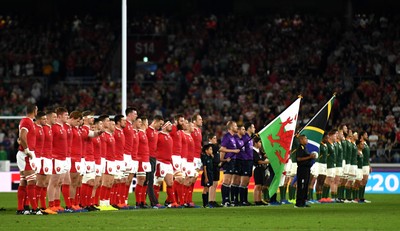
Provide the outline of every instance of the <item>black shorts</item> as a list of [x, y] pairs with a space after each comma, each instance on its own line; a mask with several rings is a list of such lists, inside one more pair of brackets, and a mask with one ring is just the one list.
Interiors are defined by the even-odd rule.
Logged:
[[208, 173], [208, 180], [210, 181], [206, 182], [205, 181], [205, 175], [206, 174], [202, 173], [201, 180], [201, 186], [205, 187], [209, 187], [213, 185], [213, 180], [212, 182], [213, 176], [213, 174], [212, 173]]
[[236, 163], [236, 159], [232, 159], [228, 162], [225, 162], [223, 166], [223, 173], [226, 174], [237, 174], [237, 170], [235, 170], [235, 166], [237, 169]]
[[239, 164], [238, 175], [243, 176], [247, 176], [251, 177], [252, 176], [253, 164], [253, 160], [237, 160], [237, 161]]
[[220, 166], [219, 168], [218, 164], [214, 164], [213, 169], [213, 181], [219, 181], [220, 179]]
[[265, 168], [261, 167], [256, 167], [254, 170], [254, 179], [255, 185], [266, 185], [267, 181], [265, 174]]

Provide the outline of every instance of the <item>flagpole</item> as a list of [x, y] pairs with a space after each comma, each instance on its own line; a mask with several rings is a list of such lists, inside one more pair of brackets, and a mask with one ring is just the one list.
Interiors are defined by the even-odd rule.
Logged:
[[[256, 134], [263, 132], [268, 126], [270, 124], [274, 122], [280, 117], [278, 116], [276, 116], [272, 121], [265, 126], [263, 126], [265, 127]], [[298, 100], [303, 98], [303, 97], [301, 94], [297, 96], [299, 97], [287, 107], [283, 110], [282, 109], [282, 113], [284, 111], [291, 106]]]
[[321, 109], [311, 118], [305, 126], [303, 126], [303, 128], [296, 134], [300, 134], [304, 129], [306, 127], [313, 121], [313, 119], [317, 117], [325, 107], [335, 96], [336, 98], [336, 93], [334, 93], [334, 94]]

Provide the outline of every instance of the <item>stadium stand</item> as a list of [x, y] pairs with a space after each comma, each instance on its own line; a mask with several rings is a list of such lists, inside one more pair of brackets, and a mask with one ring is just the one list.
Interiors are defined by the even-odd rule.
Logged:
[[[188, 116], [200, 111], [205, 121], [204, 133], [212, 131], [221, 136], [226, 120], [234, 119], [240, 124], [251, 119], [259, 129], [293, 101], [299, 94], [303, 95], [300, 117], [302, 127], [333, 94], [337, 94], [334, 110], [328, 126], [332, 127], [344, 123], [356, 131], [366, 130], [370, 135], [377, 135], [372, 158], [373, 162], [399, 162], [400, 142], [399, 118], [400, 110], [398, 99], [400, 66], [398, 16], [355, 15], [352, 24], [348, 25], [336, 18], [306, 15], [293, 15], [289, 17], [256, 15], [252, 17], [233, 15], [193, 15], [184, 17], [147, 15], [129, 18], [128, 30], [131, 35], [163, 35], [167, 37], [167, 48], [157, 60], [151, 60], [158, 65], [154, 72], [138, 68], [129, 75], [128, 104], [139, 108], [139, 113], [149, 115], [162, 114], [167, 118], [180, 111]], [[120, 112], [120, 86], [118, 65], [111, 65], [120, 45], [120, 26], [118, 21], [87, 15], [81, 18], [75, 16], [46, 24], [34, 23], [28, 18], [14, 16], [0, 26], [0, 115], [24, 115], [24, 103], [35, 102], [41, 108], [59, 105], [67, 106], [69, 110], [89, 108], [93, 111], [112, 114]], [[10, 157], [14, 155], [14, 146], [18, 130], [16, 120], [0, 120], [0, 141]]]

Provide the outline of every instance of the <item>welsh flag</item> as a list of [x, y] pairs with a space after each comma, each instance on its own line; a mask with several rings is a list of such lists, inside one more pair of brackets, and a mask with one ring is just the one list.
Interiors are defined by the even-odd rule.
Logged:
[[271, 122], [266, 126], [258, 133], [262, 141], [262, 144], [267, 156], [274, 171], [275, 175], [271, 183], [269, 190], [269, 195], [271, 196], [276, 193], [277, 189], [278, 189], [281, 176], [284, 170], [284, 167], [287, 162], [289, 158], [291, 148], [297, 122], [299, 109], [300, 105], [301, 97], [300, 97], [277, 117]]
[[307, 149], [310, 153], [311, 152], [315, 151], [319, 153], [320, 142], [322, 141], [323, 133], [324, 135], [325, 128], [330, 116], [332, 109], [333, 104], [335, 99], [335, 94], [317, 113], [304, 127], [299, 133], [299, 134], [306, 135], [308, 139]]

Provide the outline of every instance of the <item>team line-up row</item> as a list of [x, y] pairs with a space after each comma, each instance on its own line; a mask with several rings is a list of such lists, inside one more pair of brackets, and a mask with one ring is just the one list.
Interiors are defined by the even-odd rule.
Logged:
[[[107, 210], [138, 208], [163, 208], [158, 199], [161, 184], [165, 181], [167, 197], [165, 206], [174, 208], [183, 207], [197, 207], [192, 200], [193, 187], [200, 170], [203, 170], [202, 183], [204, 187], [203, 196], [203, 206], [218, 207], [215, 197], [215, 192], [219, 177], [220, 163], [223, 163], [224, 176], [221, 193], [224, 206], [239, 205], [250, 205], [247, 199], [249, 180], [253, 172], [256, 183], [254, 197], [256, 205], [265, 205], [268, 194], [265, 173], [268, 160], [261, 150], [261, 140], [257, 137], [252, 140], [255, 129], [253, 124], [248, 123], [238, 128], [235, 122], [227, 122], [228, 131], [222, 139], [220, 148], [214, 135], [209, 136], [209, 144], [202, 146], [202, 117], [198, 114], [187, 120], [180, 114], [175, 116], [173, 123], [166, 121], [160, 116], [155, 116], [151, 123], [144, 117], [138, 118], [136, 108], [126, 108], [125, 115], [116, 115], [111, 121], [108, 115], [102, 115], [95, 119], [91, 111], [74, 111], [70, 113], [64, 108], [60, 107], [53, 111], [39, 112], [35, 105], [27, 105], [27, 116], [20, 121], [19, 150], [17, 154], [17, 162], [21, 175], [20, 185], [18, 189], [18, 205], [17, 214], [56, 214], [60, 212]], [[286, 203], [286, 189], [289, 184], [289, 198], [293, 197], [292, 189], [295, 185], [290, 177], [280, 187], [282, 203]], [[325, 192], [331, 187], [333, 197], [336, 181], [328, 167], [323, 186]], [[128, 205], [129, 188], [135, 175], [137, 180], [135, 191], [136, 206]], [[323, 159], [323, 147], [314, 172], [319, 172], [318, 183], [324, 174]], [[329, 135], [330, 139], [338, 140], [334, 145], [344, 142], [336, 130], [334, 135]], [[295, 164], [288, 164], [290, 176], [294, 176]], [[339, 148], [335, 148], [328, 156], [339, 156]], [[64, 197], [65, 207], [61, 207], [60, 198], [61, 193]], [[261, 190], [264, 194], [266, 200], [261, 200]], [[150, 206], [145, 202], [148, 195]], [[337, 176], [342, 179], [339, 169]], [[271, 204], [276, 203], [271, 197]], [[317, 182], [317, 198], [319, 194]], [[352, 183], [351, 187], [358, 186]]]

